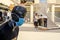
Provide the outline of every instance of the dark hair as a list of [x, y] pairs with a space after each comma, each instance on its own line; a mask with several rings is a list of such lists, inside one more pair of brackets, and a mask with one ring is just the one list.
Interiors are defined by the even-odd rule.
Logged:
[[42, 14], [39, 16], [44, 16]]
[[35, 13], [35, 15], [38, 15], [38, 13]]

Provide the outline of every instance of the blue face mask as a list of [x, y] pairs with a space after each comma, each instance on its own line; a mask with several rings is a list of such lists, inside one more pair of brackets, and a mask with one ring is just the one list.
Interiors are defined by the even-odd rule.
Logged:
[[25, 22], [24, 18], [19, 18], [19, 22], [16, 22], [16, 26], [20, 26]]

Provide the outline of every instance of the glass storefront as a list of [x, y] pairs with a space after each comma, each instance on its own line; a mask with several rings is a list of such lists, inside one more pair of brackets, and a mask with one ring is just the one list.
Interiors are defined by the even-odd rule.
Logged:
[[56, 7], [55, 10], [55, 22], [60, 22], [60, 7]]
[[27, 12], [26, 16], [25, 17], [25, 22], [28, 23], [30, 22], [30, 9], [31, 11], [30, 6], [26, 6]]

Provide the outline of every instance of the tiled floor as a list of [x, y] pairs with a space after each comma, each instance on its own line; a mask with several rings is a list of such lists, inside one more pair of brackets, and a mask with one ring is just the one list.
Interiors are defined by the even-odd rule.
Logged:
[[25, 26], [22, 25], [20, 28], [19, 35], [18, 34], [18, 39], [16, 40], [60, 40], [60, 29], [48, 30], [38, 30], [36, 31], [34, 27], [35, 26], [28, 24], [30, 25], [24, 24]]

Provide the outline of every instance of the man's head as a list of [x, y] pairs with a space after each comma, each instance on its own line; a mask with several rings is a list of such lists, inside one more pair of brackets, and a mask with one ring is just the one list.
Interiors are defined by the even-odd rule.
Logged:
[[12, 18], [14, 22], [15, 20], [16, 26], [19, 26], [23, 24], [24, 22], [24, 18], [26, 14], [26, 8], [25, 8], [21, 6], [15, 6], [12, 11]]

